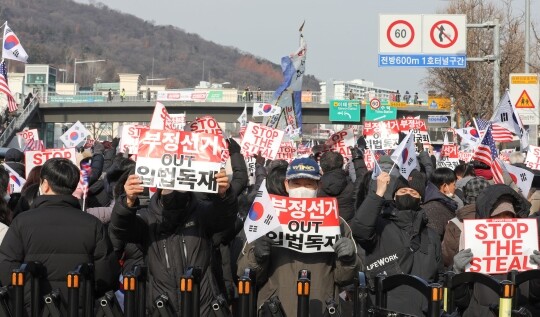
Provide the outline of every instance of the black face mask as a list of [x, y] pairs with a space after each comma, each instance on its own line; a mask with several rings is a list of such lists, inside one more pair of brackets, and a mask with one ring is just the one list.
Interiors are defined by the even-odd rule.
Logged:
[[420, 198], [416, 198], [410, 195], [411, 194], [406, 194], [404, 195], [396, 195], [395, 198], [396, 207], [400, 210], [415, 210], [415, 211], [420, 209], [421, 200]]

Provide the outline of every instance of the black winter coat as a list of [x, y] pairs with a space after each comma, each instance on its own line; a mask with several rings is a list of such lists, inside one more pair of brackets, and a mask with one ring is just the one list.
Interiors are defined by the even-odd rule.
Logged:
[[354, 202], [355, 198], [354, 191], [354, 185], [349, 178], [347, 172], [341, 169], [337, 169], [325, 173], [321, 178], [318, 194], [318, 197], [333, 197], [337, 198], [339, 215], [341, 217], [346, 221], [348, 221], [354, 217]]
[[[415, 275], [427, 281], [433, 281], [437, 279], [438, 273], [442, 266], [441, 244], [437, 234], [430, 228], [426, 227], [427, 220], [423, 211], [398, 210], [394, 208], [390, 213], [386, 207], [381, 215], [386, 201], [371, 191], [365, 199], [350, 223], [354, 238], [366, 252], [366, 273], [373, 288], [373, 281], [377, 274], [384, 272], [388, 275], [400, 274], [402, 273]], [[399, 312], [421, 316], [427, 308], [427, 303], [420, 294], [409, 287], [403, 286], [396, 288], [388, 293], [388, 308]]]
[[429, 181], [426, 187], [424, 202], [422, 207], [428, 219], [428, 223], [427, 226], [433, 229], [439, 236], [441, 241], [442, 241], [447, 223], [456, 216], [457, 204], [454, 200], [446, 196], [432, 183]]
[[[119, 266], [115, 256], [106, 230], [102, 223], [95, 217], [81, 211], [78, 200], [70, 195], [45, 195], [35, 199], [34, 204], [35, 208], [20, 214], [12, 223], [0, 247], [0, 279], [3, 285], [11, 285], [11, 271], [24, 262], [37, 261], [42, 263], [46, 269], [46, 276], [42, 281], [41, 292], [42, 296], [57, 288], [62, 291], [63, 298], [67, 300], [66, 274], [76, 268], [78, 264], [93, 263], [95, 267], [95, 282], [96, 296], [102, 296], [106, 291], [116, 289], [118, 284]], [[30, 288], [26, 288], [26, 302], [29, 306]]]
[[215, 195], [209, 195], [211, 200], [197, 200], [193, 192], [183, 193], [175, 192], [161, 197], [159, 192], [152, 197], [148, 208], [142, 209], [137, 212], [137, 208], [127, 208], [125, 202], [125, 196], [121, 196], [117, 201], [114, 207], [110, 225], [111, 235], [128, 243], [140, 244], [145, 258], [145, 262], [148, 267], [148, 283], [147, 300], [151, 301], [163, 294], [167, 294], [176, 312], [180, 313], [180, 294], [178, 284], [181, 277], [187, 267], [200, 267], [202, 271], [202, 278], [200, 284], [201, 316], [209, 316], [211, 308], [210, 303], [216, 295], [217, 287], [211, 272], [210, 264], [212, 249], [212, 234], [234, 225], [236, 218], [237, 205], [236, 197], [230, 188], [223, 199]]

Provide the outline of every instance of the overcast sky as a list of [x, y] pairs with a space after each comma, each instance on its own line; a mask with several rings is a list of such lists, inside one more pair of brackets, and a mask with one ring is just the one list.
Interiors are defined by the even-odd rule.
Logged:
[[[404, 91], [417, 92], [423, 95], [427, 90], [420, 82], [426, 75], [425, 68], [379, 68], [377, 64], [379, 21], [379, 14], [431, 14], [438, 13], [448, 5], [449, 1], [433, 0], [341, 0], [325, 1], [303, 0], [274, 0], [270, 1], [254, 0], [191, 0], [185, 1], [163, 0], [102, 0], [108, 7], [163, 25], [174, 25], [190, 33], [195, 33], [206, 39], [222, 45], [237, 47], [241, 50], [269, 60], [278, 64], [281, 57], [294, 51], [298, 46], [298, 28], [305, 19], [304, 36], [308, 46], [306, 72], [325, 82], [329, 79], [340, 80], [365, 79], [374, 82], [376, 86]], [[540, 0], [532, 0], [531, 11], [535, 17], [540, 10]], [[516, 4], [516, 10], [523, 11], [524, 5]], [[87, 0], [76, 0], [88, 4]]]

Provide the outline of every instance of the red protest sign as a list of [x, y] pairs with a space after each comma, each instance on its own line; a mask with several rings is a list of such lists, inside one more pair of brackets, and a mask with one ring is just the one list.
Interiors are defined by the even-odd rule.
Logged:
[[274, 240], [274, 246], [288, 248], [295, 251], [304, 253], [327, 252], [334, 252], [332, 246], [338, 240], [341, 235], [337, 205], [337, 200], [331, 197], [311, 198], [294, 198], [272, 195], [270, 195], [276, 213], [281, 224], [281, 232], [270, 231], [267, 236]]
[[296, 156], [297, 151], [295, 146], [293, 142], [282, 142], [280, 146], [279, 150], [277, 154], [276, 159], [285, 160], [290, 163]]
[[529, 258], [533, 251], [538, 249], [538, 240], [537, 219], [522, 219], [514, 218], [512, 219], [474, 219], [464, 220], [464, 248], [471, 248], [473, 255], [473, 259], [465, 271], [474, 272], [478, 272], [488, 274], [503, 274], [513, 270], [524, 271], [538, 268], [536, 266], [529, 263]]
[[27, 178], [30, 171], [31, 171], [33, 167], [42, 165], [48, 160], [52, 158], [64, 158], [68, 159], [76, 165], [77, 165], [76, 154], [75, 148], [69, 148], [65, 149], [47, 149], [43, 151], [29, 151], [25, 152], [25, 162], [26, 176]]

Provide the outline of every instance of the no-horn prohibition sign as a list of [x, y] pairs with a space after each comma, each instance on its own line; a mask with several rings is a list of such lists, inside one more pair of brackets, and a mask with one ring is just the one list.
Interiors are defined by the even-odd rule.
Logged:
[[414, 27], [408, 21], [402, 20], [397, 20], [392, 23], [388, 26], [386, 34], [388, 42], [393, 46], [399, 48], [405, 48], [413, 42], [415, 35]]
[[458, 29], [454, 23], [450, 21], [446, 20], [440, 20], [433, 24], [430, 31], [430, 38], [433, 44], [438, 47], [443, 48], [448, 48], [455, 44], [458, 39], [459, 34]]

